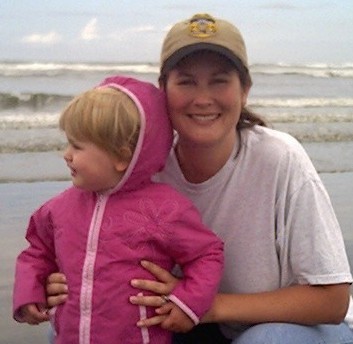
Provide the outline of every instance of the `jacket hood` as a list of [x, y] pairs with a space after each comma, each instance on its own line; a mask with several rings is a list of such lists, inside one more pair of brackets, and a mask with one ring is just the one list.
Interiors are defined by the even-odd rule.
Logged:
[[113, 191], [138, 189], [144, 183], [150, 182], [152, 176], [163, 169], [171, 148], [172, 147], [173, 133], [167, 110], [165, 93], [152, 84], [129, 77], [119, 76], [107, 77], [98, 87], [112, 87], [118, 89], [128, 95], [134, 102], [139, 112], [141, 124], [137, 144], [131, 161], [122, 179]]

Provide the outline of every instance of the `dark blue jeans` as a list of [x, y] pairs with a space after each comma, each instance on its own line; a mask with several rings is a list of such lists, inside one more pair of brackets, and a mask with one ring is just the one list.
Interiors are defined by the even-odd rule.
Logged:
[[225, 338], [219, 329], [217, 324], [201, 324], [194, 327], [190, 332], [183, 334], [175, 334], [173, 338], [173, 344], [230, 344], [231, 340]]
[[233, 340], [226, 339], [220, 332], [217, 325], [213, 324], [208, 324], [196, 326], [192, 331], [186, 334], [176, 334], [173, 340], [173, 344], [261, 344], [324, 344], [353, 344], [353, 332], [345, 322], [338, 325], [329, 325], [307, 326], [284, 323], [266, 323], [253, 326], [246, 330]]

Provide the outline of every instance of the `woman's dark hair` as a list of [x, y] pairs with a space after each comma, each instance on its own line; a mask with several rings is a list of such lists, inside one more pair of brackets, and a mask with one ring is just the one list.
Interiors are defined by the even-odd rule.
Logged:
[[[241, 110], [240, 118], [237, 124], [237, 129], [239, 130], [252, 127], [255, 125], [258, 125], [266, 127], [267, 125], [266, 121], [260, 116], [252, 111], [246, 106]], [[252, 85], [252, 81], [251, 76], [249, 71], [240, 61], [236, 65], [236, 69], [239, 76], [240, 82], [243, 88], [250, 88]]]
[[[267, 127], [266, 121], [260, 116], [252, 111], [246, 106], [242, 109], [239, 120], [237, 124], [237, 130], [241, 130], [245, 128], [249, 128], [258, 125]], [[252, 80], [249, 71], [243, 64], [240, 60], [237, 59], [236, 64], [234, 60], [232, 63], [235, 67], [237, 71], [239, 76], [240, 82], [243, 88], [250, 88], [252, 85]], [[165, 87], [166, 89], [166, 85], [169, 73], [172, 68], [167, 69], [162, 67], [159, 79], [159, 85]], [[176, 67], [179, 63], [178, 64], [173, 67]]]

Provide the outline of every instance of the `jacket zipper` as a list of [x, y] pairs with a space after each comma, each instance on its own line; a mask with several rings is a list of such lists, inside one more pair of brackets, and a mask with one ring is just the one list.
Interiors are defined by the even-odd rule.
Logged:
[[80, 317], [79, 340], [79, 344], [89, 344], [90, 342], [91, 323], [92, 311], [92, 300], [94, 277], [94, 268], [97, 252], [98, 242], [102, 219], [106, 201], [109, 198], [102, 195], [99, 195], [92, 218], [88, 235], [84, 265], [83, 266], [81, 286], [80, 301]]

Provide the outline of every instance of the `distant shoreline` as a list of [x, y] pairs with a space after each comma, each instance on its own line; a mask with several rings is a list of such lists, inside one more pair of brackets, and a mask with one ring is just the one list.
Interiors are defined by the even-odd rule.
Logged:
[[[29, 152], [7, 153], [0, 153], [0, 183], [25, 182], [58, 181], [70, 180], [69, 172], [63, 159], [61, 151], [48, 151], [46, 152]], [[303, 145], [319, 173], [346, 173], [353, 172], [353, 141], [348, 142], [304, 142]], [[23, 145], [26, 145], [27, 138], [23, 137]], [[19, 142], [20, 138], [15, 141]]]

